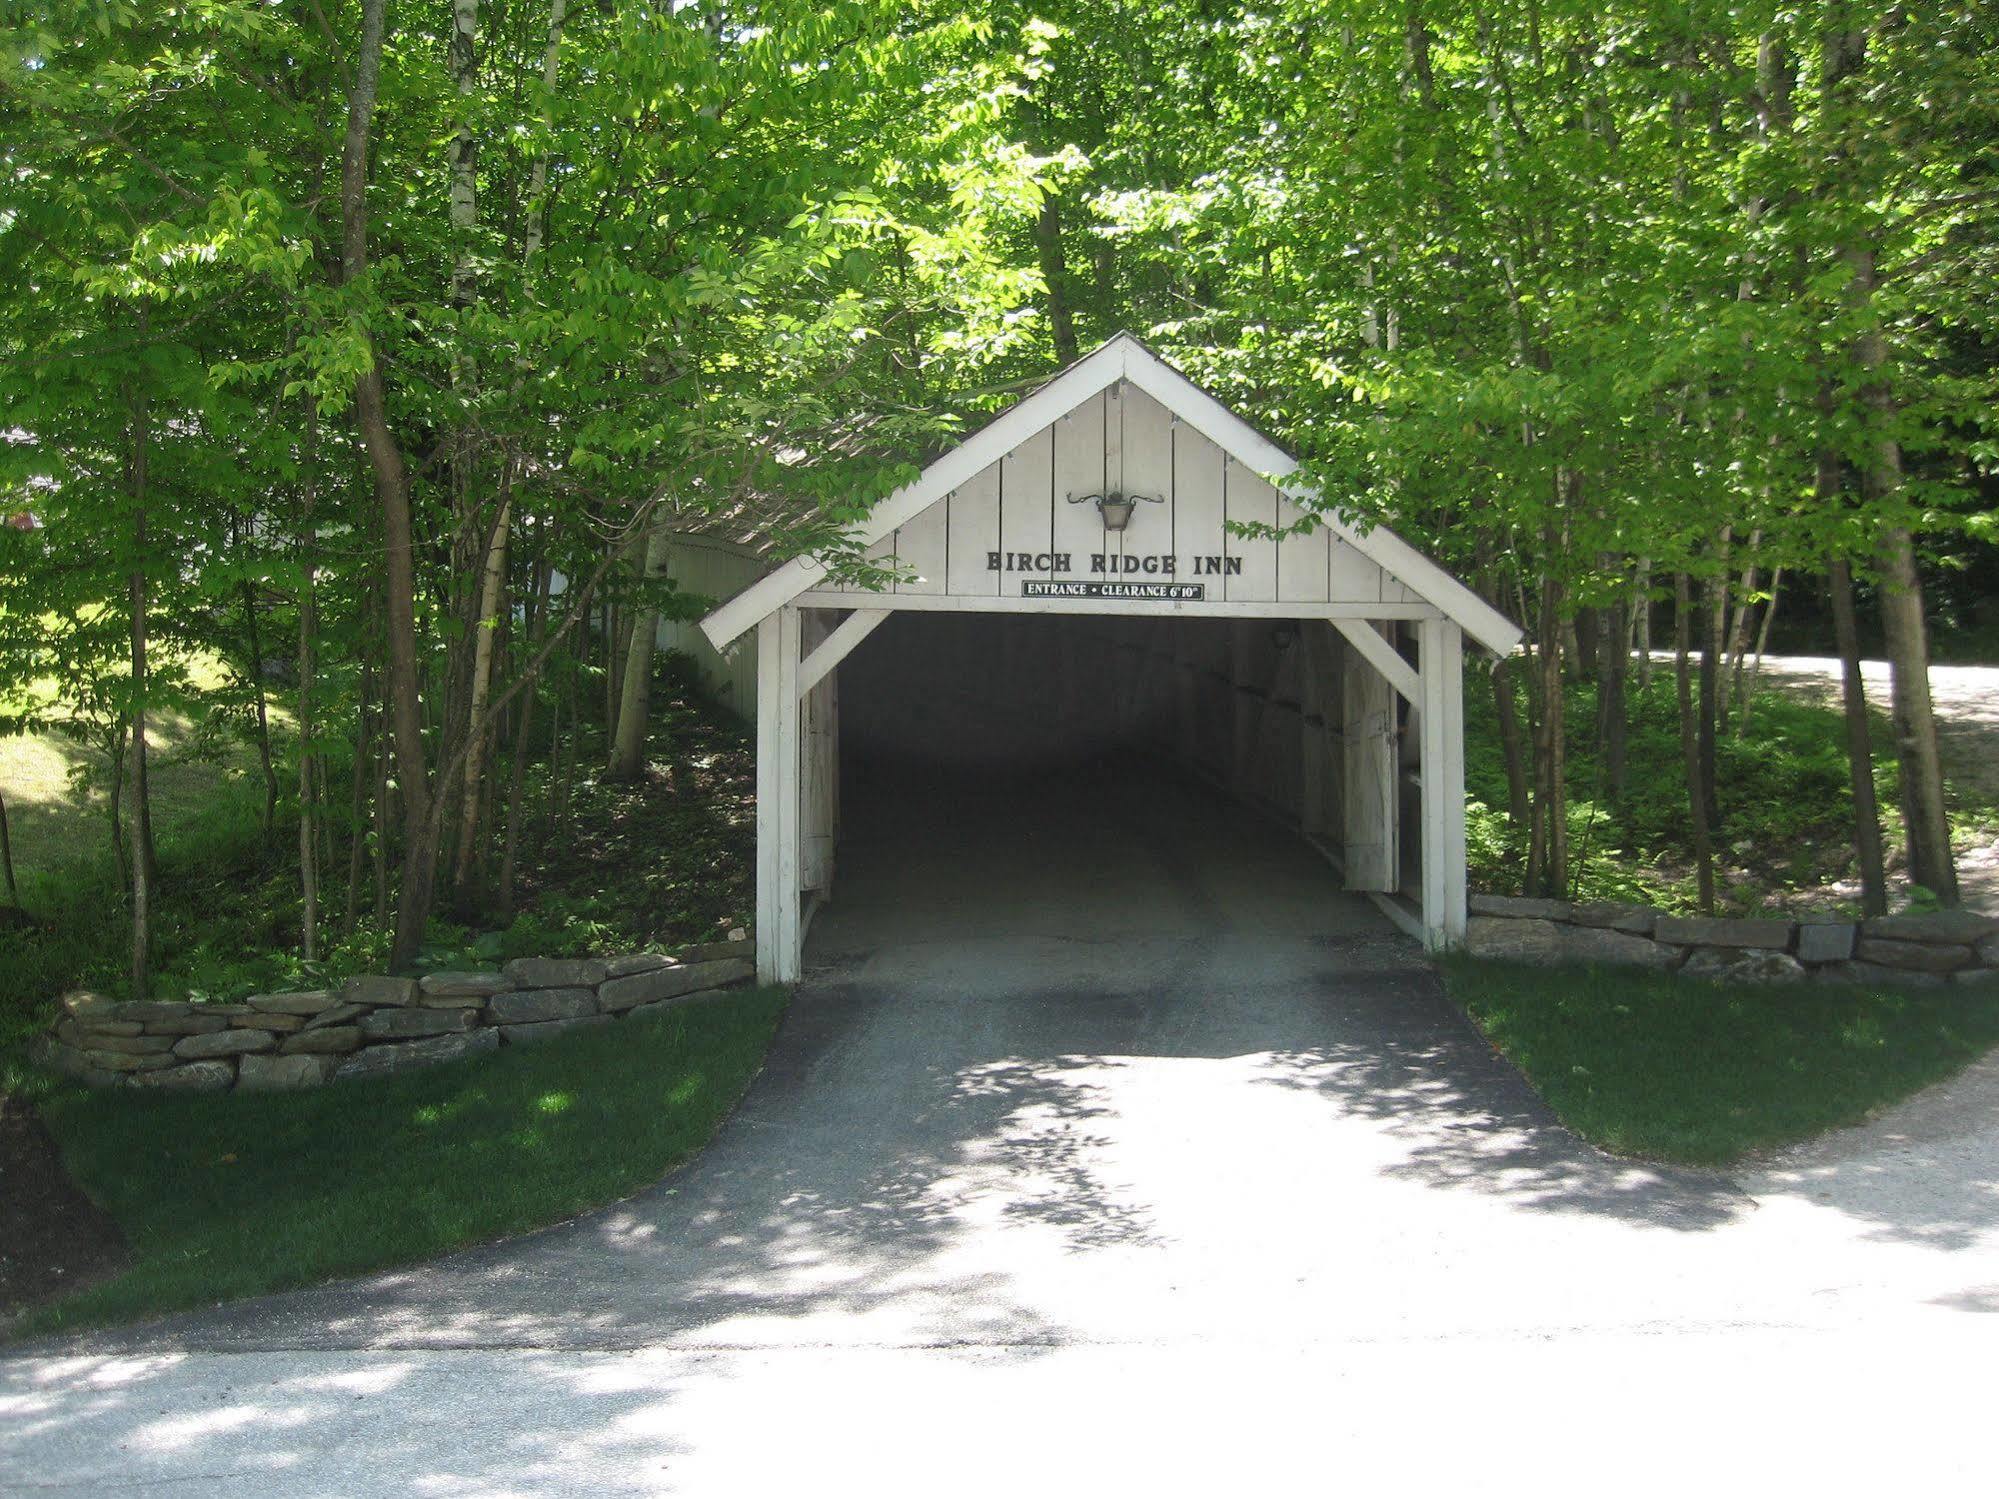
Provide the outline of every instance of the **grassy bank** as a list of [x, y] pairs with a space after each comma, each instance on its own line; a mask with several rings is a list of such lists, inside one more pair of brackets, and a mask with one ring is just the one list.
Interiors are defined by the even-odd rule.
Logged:
[[1672, 975], [1619, 969], [1555, 969], [1455, 958], [1443, 967], [1448, 988], [1493, 1045], [1518, 1066], [1564, 1123], [1607, 1151], [1681, 1163], [1716, 1167], [1853, 1122], [1953, 1073], [1999, 1042], [1999, 986], [1896, 990], [1818, 984], [1779, 986], [1713, 984]]
[[630, 1194], [660, 1177], [706, 1142], [759, 1068], [784, 1004], [783, 990], [765, 989], [603, 1026], [421, 1072], [291, 1094], [183, 1096], [65, 1091], [43, 1101], [41, 1112], [77, 1182], [113, 1216], [132, 1249], [130, 1267], [117, 1277], [31, 1315], [21, 1333], [46, 1333], [138, 1318], [420, 1260], [463, 1246], [520, 1232]]
[[[515, 916], [505, 919], [487, 903], [442, 913], [434, 922], [419, 967], [488, 966], [512, 956], [632, 951], [717, 938], [746, 921], [753, 909], [751, 759], [745, 728], [671, 679], [657, 689], [651, 774], [637, 783], [615, 783], [597, 775], [598, 740], [587, 738], [559, 784], [542, 761], [528, 775]], [[157, 836], [161, 871], [154, 904], [152, 997], [230, 1000], [261, 990], [309, 987], [382, 966], [390, 922], [376, 908], [373, 882], [365, 859], [356, 924], [344, 927], [348, 840], [336, 837], [328, 858], [321, 959], [308, 965], [298, 957], [301, 905], [296, 859], [296, 823], [284, 819], [268, 838], [261, 829], [261, 786], [241, 779], [211, 785], [200, 818], [175, 818]], [[22, 1061], [27, 1039], [48, 1023], [57, 996], [75, 986], [126, 996], [130, 938], [125, 898], [99, 810], [81, 801], [67, 804], [69, 858], [23, 866], [23, 904], [37, 922], [35, 929], [0, 931], [0, 1094], [36, 1088]]]

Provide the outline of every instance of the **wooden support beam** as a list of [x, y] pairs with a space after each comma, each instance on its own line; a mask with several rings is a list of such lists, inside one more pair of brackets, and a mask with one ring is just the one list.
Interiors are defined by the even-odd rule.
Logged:
[[1433, 605], [1419, 602], [1335, 601], [1290, 602], [1284, 600], [1171, 602], [1126, 601], [1114, 603], [1092, 598], [1029, 598], [990, 595], [912, 594], [889, 595], [864, 589], [814, 588], [797, 596], [800, 607], [846, 609], [881, 608], [893, 611], [996, 614], [1067, 614], [1130, 617], [1299, 619], [1305, 617], [1411, 621], [1439, 613]]
[[1462, 682], [1463, 630], [1456, 622], [1439, 618], [1418, 623], [1421, 698], [1418, 702], [1422, 826], [1421, 895], [1426, 944], [1434, 950], [1462, 944], [1467, 922], [1463, 687]]
[[800, 610], [787, 605], [758, 623], [757, 776], [757, 969], [760, 982], [793, 982], [799, 977], [801, 924], [800, 900], [801, 842], [800, 791], [800, 703], [796, 688], [800, 640]]
[[1413, 704], [1420, 704], [1420, 690], [1417, 672], [1369, 621], [1334, 616], [1331, 622], [1368, 663], [1376, 669], [1404, 699]]
[[[1353, 649], [1342, 654], [1340, 679], [1343, 852], [1346, 886], [1349, 890], [1394, 893], [1400, 888], [1400, 731], [1394, 686], [1383, 672], [1364, 665], [1364, 652]], [[1369, 627], [1361, 631], [1386, 649], [1386, 643]]]
[[864, 639], [887, 618], [890, 611], [883, 609], [856, 609], [827, 635], [798, 666], [797, 695], [802, 698], [814, 688]]

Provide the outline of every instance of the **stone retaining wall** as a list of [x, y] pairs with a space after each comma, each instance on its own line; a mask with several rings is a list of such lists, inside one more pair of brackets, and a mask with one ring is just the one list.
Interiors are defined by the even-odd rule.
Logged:
[[416, 978], [365, 975], [349, 978], [337, 989], [255, 995], [240, 1003], [118, 1001], [88, 992], [67, 995], [51, 1034], [40, 1039], [38, 1061], [93, 1086], [130, 1086], [199, 1091], [300, 1088], [442, 1062], [703, 999], [753, 978], [752, 942], [737, 938], [688, 949], [676, 957], [653, 953], [607, 958], [520, 958], [496, 972], [435, 972]]
[[1676, 917], [1645, 907], [1476, 894], [1470, 897], [1466, 950], [1474, 956], [1542, 963], [1590, 963], [1666, 969], [1715, 980], [1863, 982], [1913, 986], [1992, 981], [1999, 973], [1999, 919], [1963, 910], [1906, 914], [1851, 921], [1779, 917], [1735, 918]]

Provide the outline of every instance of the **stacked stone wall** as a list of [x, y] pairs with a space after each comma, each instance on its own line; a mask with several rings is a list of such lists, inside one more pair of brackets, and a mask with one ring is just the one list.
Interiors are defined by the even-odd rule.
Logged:
[[1999, 918], [1968, 911], [1910, 913], [1851, 921], [1791, 917], [1717, 918], [1671, 916], [1648, 907], [1473, 894], [1465, 949], [1474, 956], [1542, 963], [1587, 963], [1675, 970], [1690, 976], [1726, 981], [1872, 983], [1906, 987], [1991, 981], [1999, 975]]
[[44, 1065], [91, 1085], [202, 1091], [296, 1089], [430, 1065], [708, 999], [752, 980], [752, 943], [739, 937], [670, 955], [649, 953], [607, 958], [519, 958], [495, 972], [432, 972], [418, 978], [360, 974], [331, 989], [254, 995], [239, 1003], [120, 1001], [83, 991], [65, 996], [51, 1033], [40, 1039], [36, 1057]]

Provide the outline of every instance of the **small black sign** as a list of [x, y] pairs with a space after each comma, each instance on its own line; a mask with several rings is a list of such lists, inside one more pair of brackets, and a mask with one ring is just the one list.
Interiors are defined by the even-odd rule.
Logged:
[[1080, 581], [1022, 581], [1022, 596], [1026, 598], [1073, 598], [1160, 601], [1202, 601], [1205, 597], [1205, 586], [1201, 584], [1136, 582]]

